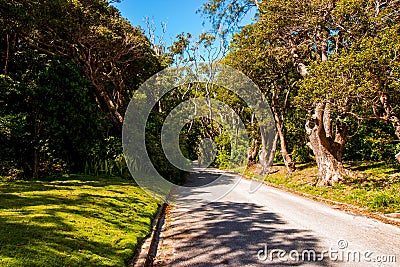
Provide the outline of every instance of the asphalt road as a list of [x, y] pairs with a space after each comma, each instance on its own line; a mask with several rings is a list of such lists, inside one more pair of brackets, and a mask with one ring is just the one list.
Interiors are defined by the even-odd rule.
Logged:
[[[263, 185], [254, 193], [249, 192], [251, 182], [234, 175], [227, 174], [217, 180], [221, 173], [216, 170], [200, 171], [191, 175], [186, 184], [190, 189], [180, 190], [174, 203], [167, 214], [155, 263], [164, 266], [400, 266], [400, 229], [369, 218], [340, 211], [329, 206]], [[227, 194], [222, 194], [237, 183], [236, 187]], [[207, 186], [200, 186], [212, 182]]]

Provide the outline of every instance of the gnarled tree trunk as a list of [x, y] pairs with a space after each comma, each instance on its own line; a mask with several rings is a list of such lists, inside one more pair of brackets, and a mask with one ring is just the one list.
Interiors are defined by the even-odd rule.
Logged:
[[309, 137], [310, 141], [308, 145], [312, 150], [315, 156], [319, 171], [318, 174], [319, 181], [318, 182], [319, 185], [332, 185], [341, 180], [345, 176], [351, 173], [343, 168], [342, 157], [347, 135], [347, 130], [346, 126], [340, 123], [340, 120], [337, 121], [336, 126], [335, 137], [333, 137], [332, 130], [331, 107], [331, 103], [327, 101], [323, 102], [317, 103], [311, 118], [307, 119], [306, 126], [305, 124], [307, 134]]

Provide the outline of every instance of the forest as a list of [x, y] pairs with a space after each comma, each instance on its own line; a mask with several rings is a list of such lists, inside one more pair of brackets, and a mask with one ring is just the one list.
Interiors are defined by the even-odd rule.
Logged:
[[[400, 152], [399, 69], [399, 21], [397, 1], [313, 1], [305, 3], [298, 1], [208, 1], [199, 9], [217, 30], [197, 37], [182, 33], [170, 47], [160, 47], [144, 34], [143, 30], [130, 24], [109, 1], [59, 1], [2, 1], [0, 18], [3, 26], [0, 43], [1, 87], [1, 175], [13, 178], [38, 178], [59, 173], [127, 173], [121, 146], [121, 135], [124, 113], [133, 93], [147, 78], [170, 65], [196, 60], [196, 54], [216, 50], [217, 36], [225, 40], [224, 48], [219, 44], [220, 55], [214, 59], [240, 70], [254, 81], [268, 100], [275, 120], [277, 133], [277, 151], [274, 162], [283, 162], [289, 174], [296, 171], [296, 162], [316, 162], [319, 170], [318, 176], [321, 184], [330, 185], [352, 175], [343, 165], [343, 161], [383, 161], [396, 164], [396, 154]], [[169, 111], [182, 100], [182, 94], [176, 93], [162, 99], [164, 109], [154, 115], [147, 125], [150, 133], [147, 147], [157, 168], [171, 177], [183, 175], [168, 164], [158, 148], [159, 128]], [[226, 167], [230, 154], [227, 138], [213, 122], [198, 121], [183, 142], [190, 151], [189, 157], [196, 158], [199, 153], [195, 141], [205, 137], [211, 137], [219, 147], [214, 166]], [[248, 126], [251, 138], [248, 148], [249, 166], [258, 161], [262, 143], [249, 110], [238, 98], [232, 97], [228, 102]], [[252, 8], [257, 8], [255, 22], [239, 29], [235, 27], [242, 16]], [[207, 95], [218, 98], [222, 91], [217, 89]], [[194, 94], [206, 95], [200, 85]], [[227, 42], [226, 34], [236, 32]]]

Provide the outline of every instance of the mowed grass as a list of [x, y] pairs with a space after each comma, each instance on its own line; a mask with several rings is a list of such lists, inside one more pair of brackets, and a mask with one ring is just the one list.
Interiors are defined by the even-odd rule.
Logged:
[[95, 177], [79, 175], [62, 176], [54, 181], [8, 181], [4, 179], [0, 181], [0, 266], [125, 266], [127, 261], [131, 259], [139, 243], [150, 233], [152, 220], [157, 210], [157, 202], [130, 181], [115, 177]]
[[[298, 169], [295, 173], [288, 177], [284, 166], [274, 166], [273, 168], [276, 172], [265, 177], [265, 181], [291, 189], [300, 192], [308, 194], [316, 198], [321, 198], [349, 204], [360, 207], [368, 211], [372, 212], [391, 213], [400, 212], [400, 167], [398, 164], [394, 165], [383, 162], [347, 162], [344, 167], [352, 170], [359, 175], [355, 178], [347, 178], [333, 186], [325, 187], [315, 186], [318, 170], [315, 163], [303, 164], [296, 165]], [[245, 171], [246, 176], [261, 178], [254, 169]], [[241, 172], [244, 170], [236, 169], [235, 171]]]

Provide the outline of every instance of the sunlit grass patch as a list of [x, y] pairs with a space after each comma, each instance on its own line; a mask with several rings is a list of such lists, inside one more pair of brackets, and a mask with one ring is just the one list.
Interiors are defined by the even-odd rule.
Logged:
[[0, 181], [0, 266], [124, 266], [133, 255], [137, 246], [144, 237], [149, 234], [151, 221], [157, 210], [157, 202], [130, 181], [115, 177], [98, 177], [74, 175], [51, 181]]

